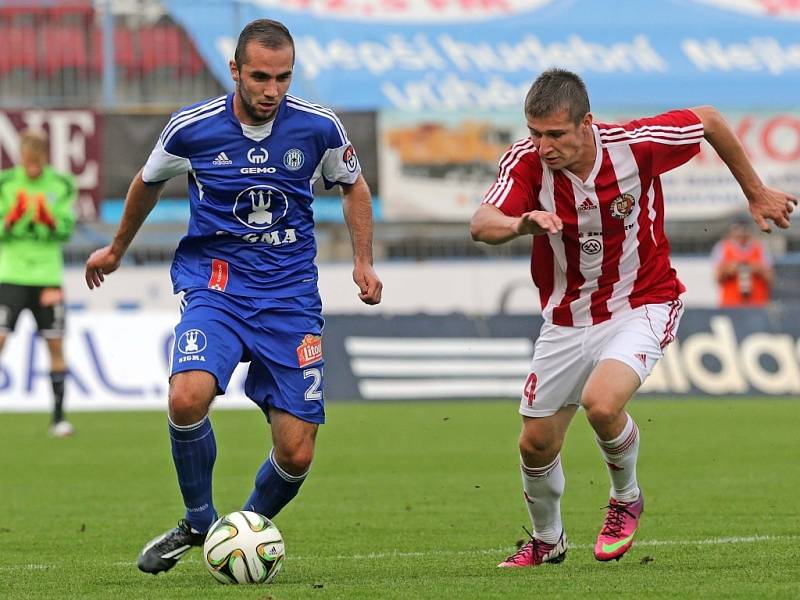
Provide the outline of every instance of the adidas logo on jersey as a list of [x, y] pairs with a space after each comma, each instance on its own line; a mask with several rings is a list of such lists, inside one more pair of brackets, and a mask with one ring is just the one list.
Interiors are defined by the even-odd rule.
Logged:
[[220, 152], [217, 156], [212, 162], [213, 165], [218, 166], [226, 166], [234, 164], [227, 156], [225, 152]]
[[592, 210], [597, 208], [595, 204], [590, 201], [589, 198], [585, 198], [583, 202], [578, 206], [578, 210], [583, 211], [587, 211]]

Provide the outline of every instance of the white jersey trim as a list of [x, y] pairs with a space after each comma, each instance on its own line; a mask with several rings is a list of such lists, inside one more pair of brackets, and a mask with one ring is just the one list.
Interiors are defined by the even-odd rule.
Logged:
[[207, 112], [200, 113], [186, 120], [179, 125], [176, 125], [168, 136], [165, 137], [164, 144], [166, 146], [174, 135], [183, 128], [194, 123], [205, 119], [225, 111], [226, 107], [224, 103], [220, 106]]
[[293, 96], [287, 95], [287, 106], [306, 112], [319, 115], [329, 119], [335, 124], [342, 141], [342, 145], [347, 145], [349, 142], [345, 130], [340, 121], [333, 111], [322, 106], [313, 104]]
[[635, 129], [628, 130], [623, 127], [616, 127], [600, 128], [600, 132], [605, 135], [614, 134], [640, 135], [644, 133], [653, 132], [673, 133], [680, 135], [693, 132], [703, 131], [703, 127], [702, 123], [692, 124], [693, 125], [683, 126], [651, 125], [642, 126]]
[[490, 204], [499, 208], [504, 202], [513, 187], [514, 180], [511, 176], [511, 171], [518, 164], [522, 157], [536, 151], [535, 146], [530, 138], [526, 138], [515, 143], [500, 160], [500, 171], [496, 181], [486, 194], [483, 203]]
[[630, 145], [645, 142], [653, 142], [666, 145], [690, 145], [699, 143], [704, 140], [704, 136], [702, 135], [697, 137], [674, 140], [657, 137], [639, 137], [617, 141], [604, 141], [604, 146], [608, 147], [622, 145]]
[[704, 129], [702, 123], [684, 127], [664, 126], [643, 126], [632, 130], [616, 127], [600, 130], [600, 138], [605, 145], [614, 145], [634, 143], [649, 141], [670, 145], [686, 145], [698, 143], [704, 139]]
[[171, 135], [173, 129], [188, 119], [206, 110], [209, 110], [218, 106], [221, 101], [224, 106], [226, 100], [226, 96], [221, 96], [192, 109], [182, 111], [175, 115], [171, 119], [165, 127], [162, 133], [162, 140]]

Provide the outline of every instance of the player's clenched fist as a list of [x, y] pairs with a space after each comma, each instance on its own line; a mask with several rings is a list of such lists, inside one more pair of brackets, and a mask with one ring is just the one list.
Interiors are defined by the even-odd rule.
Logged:
[[528, 234], [536, 235], [549, 234], [555, 234], [563, 229], [563, 224], [561, 219], [555, 214], [544, 211], [531, 211], [522, 214], [515, 225], [515, 230], [519, 235]]
[[357, 264], [353, 272], [353, 279], [359, 289], [358, 298], [366, 304], [371, 305], [379, 304], [381, 300], [383, 284], [373, 269], [372, 265], [363, 265]]
[[95, 251], [91, 254], [86, 263], [85, 272], [85, 280], [90, 290], [100, 286], [104, 279], [104, 275], [112, 273], [119, 267], [121, 260], [112, 250], [110, 246], [106, 246]]

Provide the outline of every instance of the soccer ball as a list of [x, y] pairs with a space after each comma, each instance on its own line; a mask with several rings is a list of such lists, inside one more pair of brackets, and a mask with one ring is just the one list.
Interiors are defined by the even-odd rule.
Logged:
[[226, 515], [217, 520], [211, 527], [204, 542], [203, 551], [204, 563], [211, 574], [221, 583], [269, 583], [281, 569], [285, 553], [284, 543], [280, 531], [269, 519], [257, 513], [249, 511], [238, 511]]

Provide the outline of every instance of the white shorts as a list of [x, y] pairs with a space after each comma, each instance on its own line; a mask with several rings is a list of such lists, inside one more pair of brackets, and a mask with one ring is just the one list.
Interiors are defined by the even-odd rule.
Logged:
[[579, 405], [584, 385], [595, 366], [603, 359], [616, 359], [631, 367], [637, 374], [641, 384], [648, 376], [668, 345], [674, 338], [683, 310], [682, 301], [676, 300], [668, 303], [644, 305], [597, 325], [578, 327], [557, 326], [546, 321], [535, 344], [531, 369], [523, 389], [519, 412], [523, 415], [533, 417], [550, 416], [569, 404]]

